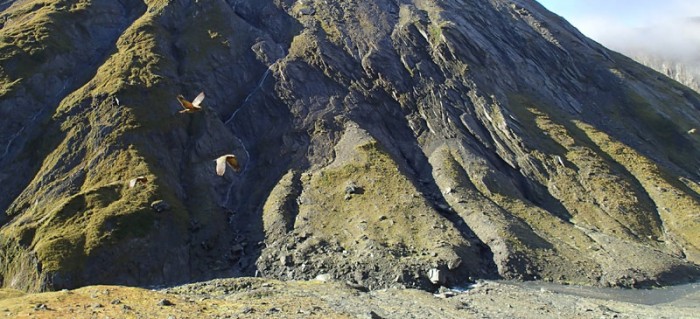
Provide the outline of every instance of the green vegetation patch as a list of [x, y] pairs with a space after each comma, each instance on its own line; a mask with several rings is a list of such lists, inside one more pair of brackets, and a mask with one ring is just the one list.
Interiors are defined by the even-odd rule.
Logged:
[[23, 296], [25, 293], [21, 291], [14, 289], [2, 288], [4, 289], [0, 289], [0, 300], [14, 298]]
[[675, 179], [669, 178], [667, 173], [655, 163], [630, 147], [625, 145], [606, 134], [583, 122], [575, 121], [574, 123], [604, 151], [631, 172], [644, 188], [649, 196], [657, 206], [659, 214], [669, 235], [671, 240], [680, 242], [686, 253], [688, 259], [696, 263], [700, 261], [700, 207], [700, 201], [687, 186]]
[[77, 46], [68, 32], [54, 32], [58, 30], [70, 30], [74, 28], [75, 17], [86, 14], [89, 7], [89, 1], [77, 1], [71, 10], [66, 10], [66, 1], [27, 1], [12, 6], [5, 17], [6, 22], [0, 32], [0, 62], [3, 66], [0, 76], [0, 93], [7, 93], [21, 80], [33, 74], [39, 66], [55, 56], [68, 53]]
[[341, 166], [331, 166], [313, 175], [302, 197], [304, 198], [297, 219], [308, 220], [308, 226], [312, 228], [314, 234], [331, 241], [336, 241], [343, 247], [357, 247], [357, 243], [370, 241], [388, 249], [397, 249], [397, 255], [411, 254], [412, 255], [441, 247], [448, 248], [463, 248], [469, 245], [452, 225], [429, 206], [408, 179], [402, 174], [389, 154], [375, 141], [372, 141], [355, 147], [354, 157]]
[[577, 222], [583, 222], [611, 235], [637, 241], [649, 241], [649, 238], [657, 238], [662, 235], [661, 222], [657, 215], [654, 203], [650, 200], [632, 172], [601, 148], [576, 126], [571, 121], [568, 117], [541, 103], [532, 102], [525, 97], [520, 96], [511, 100], [516, 103], [511, 109], [517, 111], [518, 119], [526, 122], [528, 127], [540, 129], [530, 132], [528, 137], [534, 139], [539, 147], [533, 145], [530, 154], [547, 164], [549, 176], [548, 186], [550, 193], [559, 199]]

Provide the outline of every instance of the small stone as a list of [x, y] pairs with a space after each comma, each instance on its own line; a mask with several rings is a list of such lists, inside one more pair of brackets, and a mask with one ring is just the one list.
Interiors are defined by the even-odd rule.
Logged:
[[170, 301], [166, 299], [161, 299], [158, 303], [159, 306], [172, 306], [175, 304]]
[[327, 282], [328, 281], [331, 279], [331, 275], [326, 273], [322, 274], [320, 274], [315, 277], [315, 280], [323, 282]]
[[161, 213], [170, 209], [170, 206], [166, 201], [162, 200], [158, 200], [151, 203], [151, 207], [155, 212], [160, 213]]
[[35, 304], [34, 311], [46, 310], [49, 310], [48, 306], [45, 304], [41, 303], [36, 305]]
[[449, 270], [453, 270], [459, 267], [462, 263], [462, 259], [458, 257], [455, 258], [449, 261], [447, 265]]
[[99, 303], [95, 303], [94, 305], [93, 303], [91, 307], [94, 309], [97, 309], [105, 307], [103, 305]]
[[267, 312], [271, 314], [274, 313], [280, 312], [280, 309], [273, 307], [274, 308], [270, 308]]
[[381, 319], [384, 317], [382, 317], [375, 312], [374, 311], [370, 311], [366, 316], [367, 319]]
[[566, 165], [564, 165], [564, 161], [560, 158], [562, 157], [558, 155], [553, 158], [556, 158], [558, 164], [559, 162], [559, 165], [566, 167]]
[[198, 220], [196, 219], [194, 219], [190, 221], [190, 225], [189, 230], [192, 232], [197, 232], [201, 227]]
[[119, 299], [115, 299], [111, 301], [112, 306], [113, 305], [117, 305], [122, 303], [121, 302]]
[[345, 188], [345, 194], [348, 195], [357, 194], [361, 194], [364, 192], [362, 188], [362, 187], [357, 186], [354, 182], [349, 182]]
[[238, 244], [231, 246], [231, 252], [235, 254], [240, 253], [242, 253], [244, 249], [242, 245]]
[[310, 7], [306, 7], [302, 8], [298, 11], [300, 15], [313, 15], [315, 13], [315, 9]]
[[439, 298], [446, 299], [455, 296], [455, 293], [452, 291], [445, 291], [434, 295], [434, 296]]
[[241, 310], [241, 313], [245, 314], [249, 314], [254, 312], [254, 309], [250, 307], [246, 307]]
[[445, 282], [445, 277], [444, 272], [438, 269], [434, 268], [428, 271], [428, 277], [430, 281], [434, 284], [444, 284]]
[[284, 255], [280, 256], [280, 262], [282, 266], [286, 266], [292, 264], [292, 256], [288, 255]]
[[346, 281], [346, 284], [350, 287], [359, 291], [364, 292], [368, 292], [368, 291], [367, 287], [364, 286], [359, 284], [348, 281]]

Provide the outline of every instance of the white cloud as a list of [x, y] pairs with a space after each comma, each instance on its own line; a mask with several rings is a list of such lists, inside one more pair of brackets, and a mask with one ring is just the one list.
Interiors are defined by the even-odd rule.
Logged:
[[568, 0], [564, 2], [560, 0], [542, 1], [560, 14], [589, 37], [612, 49], [630, 55], [637, 52], [659, 56], [681, 62], [693, 64], [700, 66], [700, 3], [696, 0], [614, 0]]
[[[656, 2], [655, 6], [650, 6], [644, 9], [636, 7], [628, 12], [622, 12], [617, 10], [594, 12], [589, 11], [584, 15], [573, 15], [566, 18], [582, 32], [593, 39], [614, 50], [631, 55], [637, 52], [654, 55], [677, 61], [691, 64], [700, 65], [700, 5], [695, 1], [676, 0], [672, 1]], [[636, 16], [629, 16], [629, 12], [635, 12]], [[644, 6], [640, 3], [636, 4], [630, 3], [631, 6], [639, 5]]]

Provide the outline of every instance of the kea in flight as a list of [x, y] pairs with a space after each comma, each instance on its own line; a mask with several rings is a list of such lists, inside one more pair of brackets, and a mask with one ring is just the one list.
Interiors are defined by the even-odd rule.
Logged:
[[133, 188], [138, 184], [146, 184], [148, 181], [147, 177], [143, 176], [139, 176], [130, 180], [128, 184], [129, 188]]
[[226, 165], [227, 163], [235, 172], [240, 172], [241, 168], [235, 155], [231, 154], [227, 154], [220, 157], [216, 159], [216, 171], [217, 175], [221, 176], [225, 175]]
[[183, 109], [178, 113], [193, 113], [201, 110], [202, 109], [200, 104], [203, 100], [205, 96], [204, 92], [202, 92], [191, 102], [190, 102], [183, 97], [182, 95], [178, 95], [177, 98], [180, 104], [182, 105]]

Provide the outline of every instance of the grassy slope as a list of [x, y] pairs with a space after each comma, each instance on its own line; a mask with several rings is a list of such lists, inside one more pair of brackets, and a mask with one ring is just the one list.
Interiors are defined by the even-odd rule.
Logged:
[[[167, 199], [174, 208], [175, 216], [181, 218], [186, 216], [172, 195], [159, 190], [158, 169], [153, 166], [154, 160], [144, 146], [125, 143], [123, 137], [131, 132], [157, 131], [171, 129], [175, 123], [171, 120], [162, 121], [163, 116], [153, 117], [154, 112], [170, 114], [170, 106], [165, 103], [164, 79], [157, 75], [170, 63], [157, 54], [165, 40], [153, 19], [155, 15], [144, 15], [136, 20], [117, 41], [115, 52], [102, 64], [88, 83], [64, 99], [53, 116], [53, 121], [59, 125], [56, 134], [36, 143], [48, 152], [35, 179], [28, 187], [34, 192], [21, 196], [14, 204], [15, 210], [8, 213], [19, 216], [1, 230], [5, 242], [17, 241], [24, 247], [34, 251], [40, 264], [39, 269], [6, 265], [4, 284], [30, 290], [43, 289], [39, 280], [23, 280], [35, 276], [26, 273], [39, 271], [45, 275], [57, 272], [67, 276], [79, 276], [88, 257], [96, 250], [103, 250], [118, 243], [150, 235], [155, 218], [149, 203], [157, 199]], [[73, 11], [90, 10], [90, 5], [86, 2], [72, 10], [43, 14], [43, 9], [33, 13], [35, 20], [40, 14], [55, 28], [61, 29], [60, 23], [71, 24]], [[126, 185], [129, 179], [141, 175], [147, 176], [151, 182], [130, 190]], [[48, 39], [42, 42], [41, 52], [60, 52], [61, 48]], [[71, 186], [65, 192], [56, 193], [54, 189], [65, 189], [66, 184]], [[118, 96], [122, 104], [116, 105], [111, 96]], [[21, 46], [16, 46], [30, 55], [31, 50]], [[52, 170], [64, 173], [54, 177]], [[41, 27], [41, 22], [28, 25]], [[59, 37], [61, 32], [51, 32]], [[71, 44], [62, 42], [63, 47]]]

